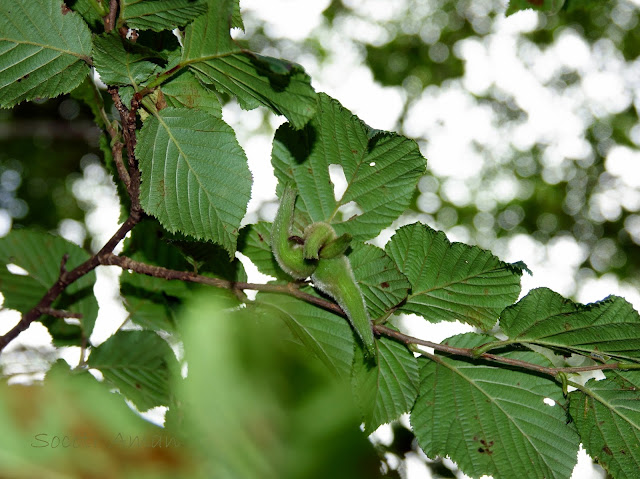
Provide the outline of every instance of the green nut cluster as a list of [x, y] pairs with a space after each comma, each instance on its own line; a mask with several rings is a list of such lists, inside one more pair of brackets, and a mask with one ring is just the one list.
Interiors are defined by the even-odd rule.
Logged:
[[352, 325], [364, 343], [367, 356], [375, 358], [376, 353], [370, 320], [362, 293], [354, 277], [350, 262], [344, 254], [348, 248], [352, 239], [351, 235], [345, 234], [338, 236], [330, 224], [322, 222], [313, 223], [305, 228], [302, 240], [291, 235], [297, 192], [292, 186], [287, 185], [283, 193], [280, 206], [273, 224], [271, 239], [273, 254], [281, 268], [295, 279], [305, 279], [310, 277], [315, 287], [335, 299], [346, 314]]

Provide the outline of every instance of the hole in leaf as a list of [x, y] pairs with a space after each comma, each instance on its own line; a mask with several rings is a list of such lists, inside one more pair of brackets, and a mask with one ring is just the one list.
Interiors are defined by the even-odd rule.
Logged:
[[21, 267], [12, 263], [6, 265], [7, 268], [10, 273], [17, 275], [23, 276], [27, 276], [29, 275], [28, 271], [27, 271]]
[[339, 207], [338, 211], [341, 212], [345, 221], [355, 216], [362, 214], [362, 211], [356, 202], [352, 201]]
[[329, 166], [329, 173], [330, 179], [334, 186], [334, 194], [336, 201], [340, 201], [346, 190], [348, 185], [342, 166], [333, 164]]
[[553, 406], [552, 407], [556, 405], [556, 403], [553, 399], [549, 398], [544, 398], [543, 401], [546, 405], [551, 406]]

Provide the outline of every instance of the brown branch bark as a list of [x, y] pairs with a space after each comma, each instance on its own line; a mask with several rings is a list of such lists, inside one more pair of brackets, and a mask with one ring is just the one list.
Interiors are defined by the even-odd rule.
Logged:
[[252, 290], [287, 294], [321, 307], [334, 313], [346, 317], [344, 311], [335, 303], [312, 295], [300, 290], [298, 283], [289, 283], [285, 285], [278, 285], [243, 282], [234, 282], [202, 275], [193, 272], [173, 270], [159, 266], [151, 265], [137, 261], [125, 256], [120, 256], [112, 253], [104, 256], [101, 260], [101, 265], [114, 265], [137, 273], [169, 280], [177, 280], [203, 284], [226, 289], [239, 290]]
[[119, 4], [118, 0], [110, 0], [109, 9], [109, 13], [104, 18], [104, 28], [106, 33], [110, 32], [114, 29], [116, 21]]
[[78, 266], [70, 271], [66, 271], [64, 265], [64, 261], [61, 265], [59, 277], [54, 284], [40, 300], [37, 305], [23, 315], [20, 321], [10, 330], [0, 338], [0, 352], [14, 339], [22, 332], [24, 331], [46, 311], [50, 310], [53, 303], [69, 285], [96, 268], [101, 263], [101, 259], [110, 254], [117, 245], [141, 218], [141, 212], [133, 212], [123, 224], [103, 247], [100, 251]]
[[[134, 97], [132, 101], [131, 109], [127, 109], [120, 97], [118, 88], [109, 86], [108, 91], [112, 97], [115, 106], [120, 115], [123, 134], [127, 151], [128, 163], [128, 175], [129, 181], [125, 183], [131, 202], [131, 208], [137, 210], [141, 209], [139, 202], [140, 174], [135, 154], [136, 138], [136, 112], [139, 106], [139, 101]], [[122, 179], [124, 174], [120, 173], [120, 169], [125, 170], [124, 164], [122, 160], [122, 148], [120, 145], [120, 161], [118, 165], [119, 173]]]
[[488, 353], [476, 355], [473, 348], [460, 348], [416, 338], [394, 330], [383, 325], [375, 325], [374, 330], [379, 333], [397, 340], [407, 345], [419, 345], [429, 347], [435, 350], [457, 356], [467, 357], [473, 359], [482, 359], [525, 369], [556, 377], [560, 373], [576, 373], [600, 370], [606, 370], [625, 369], [626, 364], [620, 363], [612, 363], [588, 366], [576, 367], [547, 367], [536, 364]]
[[54, 317], [63, 318], [69, 318], [82, 319], [83, 315], [80, 313], [74, 313], [69, 311], [53, 309], [54, 308], [44, 308], [39, 312], [43, 315], [49, 315]]

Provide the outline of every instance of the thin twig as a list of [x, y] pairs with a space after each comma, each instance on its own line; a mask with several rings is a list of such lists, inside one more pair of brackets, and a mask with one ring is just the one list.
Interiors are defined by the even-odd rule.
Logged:
[[104, 28], [106, 33], [111, 32], [115, 26], [118, 9], [118, 0], [110, 0], [109, 12], [104, 18]]
[[121, 140], [121, 136], [118, 130], [111, 122], [104, 108], [104, 102], [100, 93], [95, 83], [91, 82], [93, 86], [93, 91], [95, 103], [97, 105], [103, 125], [102, 125], [109, 135], [111, 139], [111, 149], [113, 158], [119, 178], [125, 186], [128, 193], [131, 194], [131, 182], [129, 174], [123, 162], [122, 152], [124, 145]]
[[613, 363], [576, 367], [548, 367], [524, 361], [501, 356], [489, 353], [485, 353], [478, 355], [474, 348], [460, 348], [416, 338], [394, 330], [384, 325], [375, 325], [374, 330], [380, 334], [393, 338], [408, 345], [414, 344], [429, 347], [435, 350], [457, 356], [467, 357], [473, 359], [482, 359], [530, 370], [555, 377], [560, 373], [576, 373], [600, 370], [633, 369], [640, 368], [640, 365], [624, 363]]
[[103, 256], [100, 261], [102, 265], [114, 265], [137, 273], [169, 280], [176, 280], [203, 284], [225, 289], [242, 291], [247, 290], [281, 293], [287, 294], [316, 305], [335, 313], [347, 317], [344, 312], [336, 303], [314, 296], [299, 289], [299, 285], [295, 283], [290, 283], [282, 285], [241, 282], [236, 282], [200, 275], [194, 272], [174, 270], [137, 261], [125, 256], [116, 255], [111, 253]]
[[132, 211], [132, 213], [118, 230], [103, 247], [100, 251], [78, 266], [71, 271], [61, 270], [59, 277], [55, 283], [32, 309], [22, 315], [21, 320], [10, 330], [2, 336], [0, 336], [0, 352], [14, 339], [42, 315], [42, 311], [47, 311], [55, 301], [69, 285], [96, 268], [101, 263], [101, 259], [112, 252], [117, 245], [141, 218], [141, 211], [136, 212]]
[[60, 318], [69, 318], [82, 319], [84, 314], [80, 313], [76, 313], [68, 311], [55, 309], [49, 307], [47, 308], [42, 308], [40, 311], [41, 314], [55, 317]]
[[140, 174], [135, 156], [136, 136], [136, 112], [139, 106], [139, 100], [133, 97], [130, 111], [123, 103], [119, 94], [118, 88], [109, 86], [108, 91], [111, 95], [115, 106], [119, 113], [121, 120], [123, 134], [127, 151], [129, 176], [130, 180], [129, 184], [128, 193], [131, 201], [132, 209], [140, 209], [139, 199], [140, 179]]

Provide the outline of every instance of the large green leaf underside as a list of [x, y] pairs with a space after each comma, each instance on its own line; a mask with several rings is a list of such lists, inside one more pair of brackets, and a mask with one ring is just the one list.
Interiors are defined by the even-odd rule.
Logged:
[[204, 111], [218, 118], [222, 118], [222, 110], [219, 98], [215, 92], [203, 86], [197, 78], [189, 71], [185, 70], [168, 82], [162, 85], [161, 90], [166, 106], [181, 108], [192, 108]]
[[148, 60], [158, 58], [158, 54], [146, 48], [123, 39], [118, 35], [112, 33], [94, 37], [93, 44], [93, 53], [94, 65], [104, 83], [108, 85], [138, 85], [162, 69], [159, 65]]
[[[437, 355], [436, 360], [420, 359], [421, 375], [420, 393], [411, 415], [411, 423], [418, 442], [429, 457], [448, 456], [469, 476], [478, 477], [485, 474], [498, 478], [528, 477], [568, 479], [577, 460], [579, 438], [572, 423], [567, 424], [566, 411], [558, 405], [565, 402], [561, 390], [553, 380], [519, 371], [491, 366], [487, 362], [459, 360]], [[470, 333], [451, 338], [445, 342], [452, 346], [470, 348], [486, 343], [492, 337]], [[547, 366], [552, 366], [546, 358], [531, 351], [505, 354], [509, 357]], [[544, 404], [545, 397], [558, 402], [554, 407]]]
[[[350, 377], [351, 369], [354, 356], [355, 340], [354, 334], [346, 318], [341, 317], [316, 306], [291, 296], [275, 293], [266, 293], [260, 292], [256, 297], [260, 310], [269, 315], [275, 315], [281, 318], [300, 342], [329, 368], [335, 374], [346, 379]], [[304, 290], [311, 293], [311, 287]]]
[[511, 339], [552, 348], [560, 348], [585, 355], [596, 354], [636, 361], [640, 360], [640, 316], [628, 302], [620, 297], [611, 296], [601, 301], [585, 305], [575, 303], [546, 288], [539, 288], [532, 291], [514, 305], [509, 307], [502, 312], [500, 320], [501, 328]]
[[354, 276], [362, 291], [369, 314], [372, 319], [379, 318], [396, 306], [406, 297], [410, 285], [406, 277], [400, 272], [395, 264], [381, 248], [367, 244], [354, 245], [348, 257], [353, 270]]
[[354, 392], [363, 415], [365, 426], [365, 433], [371, 433], [381, 425], [397, 419], [412, 408], [418, 393], [419, 377], [418, 362], [411, 352], [402, 344], [387, 338], [382, 338], [376, 342], [378, 350], [378, 363], [374, 364], [364, 360], [363, 351], [357, 347], [353, 373], [353, 382]]
[[[25, 313], [34, 307], [51, 286], [56, 282], [60, 274], [60, 267], [63, 256], [68, 255], [65, 267], [69, 271], [89, 259], [89, 254], [78, 246], [62, 238], [42, 232], [23, 229], [12, 231], [0, 241], [0, 290], [4, 297], [4, 307]], [[77, 280], [66, 288], [65, 293], [51, 306], [82, 314], [81, 325], [85, 337], [89, 337], [93, 329], [98, 311], [98, 305], [93, 292], [96, 277], [93, 271]], [[24, 269], [28, 275], [13, 274], [6, 268], [6, 264], [14, 264]], [[42, 321], [61, 326], [59, 317], [55, 322], [45, 316]], [[52, 336], [57, 339], [52, 330]]]
[[213, 86], [220, 92], [236, 96], [240, 105], [247, 110], [262, 106], [266, 106], [278, 114], [284, 115], [296, 128], [301, 128], [311, 117], [315, 111], [316, 94], [310, 84], [310, 79], [300, 65], [273, 58], [266, 57], [242, 50], [230, 38], [230, 27], [239, 25], [237, 2], [226, 0], [210, 0], [208, 13], [199, 17], [186, 28], [182, 64], [189, 67], [202, 83]]
[[235, 96], [241, 107], [248, 110], [264, 105], [277, 114], [285, 116], [296, 128], [302, 128], [315, 112], [315, 93], [310, 84], [310, 78], [300, 65], [273, 58], [264, 57], [248, 52], [243, 52], [215, 57], [183, 58], [197, 78], [205, 84], [212, 84], [218, 91]]
[[142, 30], [151, 30], [156, 31], [169, 30], [187, 25], [190, 22], [197, 16], [207, 11], [207, 5], [205, 1], [201, 0], [124, 0], [122, 3], [120, 17], [131, 28]]
[[438, 232], [423, 224], [417, 223], [399, 228], [386, 246], [386, 252], [396, 263], [401, 272], [408, 278], [412, 289], [406, 302], [399, 311], [417, 314], [432, 322], [458, 320], [486, 330], [492, 328], [502, 310], [516, 300], [520, 291], [521, 266], [502, 262], [488, 251], [461, 243], [450, 243], [443, 232]]
[[184, 109], [166, 108], [145, 122], [140, 132], [136, 150], [142, 176], [140, 199], [142, 206], [146, 212], [155, 216], [166, 229], [172, 232], [181, 232], [199, 239], [205, 239], [220, 244], [232, 255], [235, 251], [239, 225], [246, 211], [251, 189], [251, 176], [244, 152], [236, 140], [233, 130], [220, 119], [200, 111]]
[[54, 97], [69, 92], [79, 85], [89, 72], [86, 62], [91, 54], [91, 35], [89, 29], [80, 16], [64, 7], [61, 1], [51, 0], [17, 0], [0, 2], [0, 107], [9, 108], [25, 100]]
[[[373, 130], [334, 100], [326, 95], [320, 93], [316, 115], [303, 130], [297, 131], [288, 124], [281, 126], [276, 133], [273, 144], [272, 161], [276, 175], [282, 184], [294, 180], [304, 204], [302, 209], [310, 215], [312, 221], [322, 221], [331, 222], [339, 235], [347, 231], [357, 239], [368, 239], [376, 236], [384, 228], [390, 225], [408, 207], [418, 180], [425, 172], [426, 161], [422, 156], [415, 142], [399, 135]], [[329, 172], [329, 165], [341, 165], [347, 182], [347, 187], [341, 198], [336, 200]], [[363, 213], [343, 220], [340, 208], [354, 201]]]
[[579, 432], [586, 451], [616, 479], [636, 479], [640, 470], [640, 372], [634, 370], [628, 372], [606, 372], [606, 380], [591, 380], [586, 383], [583, 390], [576, 390], [569, 394], [571, 415]]
[[140, 411], [145, 411], [153, 407], [170, 404], [170, 375], [179, 371], [177, 361], [169, 345], [155, 333], [148, 331], [120, 331], [105, 342], [92, 350], [88, 363], [89, 367], [100, 370], [106, 379], [113, 383], [127, 399], [131, 400]]

